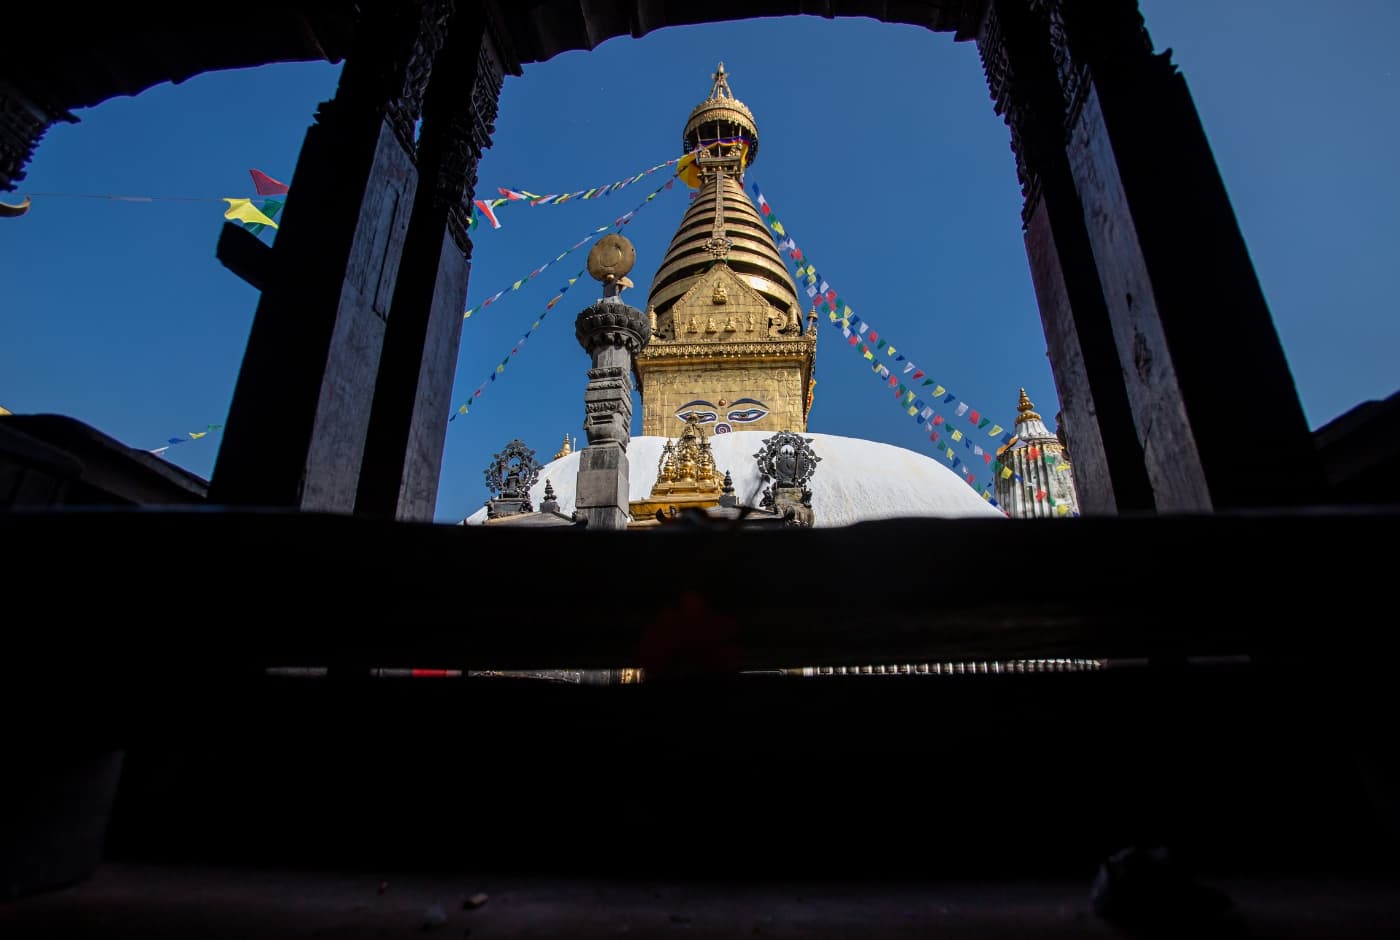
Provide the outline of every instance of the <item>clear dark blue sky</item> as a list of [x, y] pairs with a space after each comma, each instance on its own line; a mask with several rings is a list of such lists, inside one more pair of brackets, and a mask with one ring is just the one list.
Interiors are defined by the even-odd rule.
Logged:
[[[944, 385], [1006, 425], [1022, 385], [1049, 418], [1058, 409], [1019, 231], [1019, 198], [1005, 126], [993, 115], [974, 46], [912, 28], [804, 17], [666, 30], [640, 40], [614, 39], [591, 53], [567, 53], [506, 81], [496, 139], [480, 170], [481, 193], [502, 185], [549, 193], [602, 185], [679, 154], [681, 127], [720, 58], [760, 123], [761, 151], [751, 174], [821, 272], [853, 307]], [[1313, 426], [1397, 389], [1400, 181], [1393, 169], [1400, 143], [1400, 86], [1390, 41], [1400, 33], [1400, 6], [1387, 0], [1345, 0], [1327, 8], [1344, 29], [1320, 24], [1317, 4], [1293, 0], [1143, 0], [1144, 15], [1158, 49], [1171, 46], [1193, 92]], [[0, 222], [0, 404], [15, 411], [71, 414], [132, 445], [146, 448], [225, 419], [257, 295], [212, 258], [224, 206], [217, 201], [136, 203], [37, 196], [28, 217]], [[332, 94], [340, 68], [313, 62], [207, 75], [102, 104], [48, 134], [20, 191], [206, 197], [250, 195], [250, 166], [287, 180], [316, 103]], [[437, 518], [456, 522], [485, 499], [481, 469], [510, 437], [520, 436], [545, 458], [581, 426], [585, 357], [573, 338], [572, 317], [596, 292], [587, 280], [570, 292], [469, 414], [449, 426]], [[502, 230], [477, 232], [470, 305], [515, 281], [636, 203], [660, 175], [600, 201], [501, 209]], [[926, 438], [874, 381], [864, 363], [823, 325], [810, 430], [876, 439], [930, 453]], [[454, 401], [462, 401], [485, 378], [584, 260], [579, 251], [465, 324]], [[638, 248], [636, 304], [640, 304], [687, 201], [680, 187], [653, 202], [626, 231]], [[170, 459], [202, 475], [211, 474], [220, 440], [212, 436], [168, 451]], [[1267, 422], [1247, 401], [1223, 401], [1247, 447]]]

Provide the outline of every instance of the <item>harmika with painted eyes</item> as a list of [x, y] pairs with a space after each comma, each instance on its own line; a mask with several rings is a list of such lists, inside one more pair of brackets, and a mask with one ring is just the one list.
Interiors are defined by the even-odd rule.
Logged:
[[745, 424], [759, 421], [769, 413], [768, 405], [751, 398], [742, 398], [730, 403], [721, 398], [718, 404], [703, 400], [694, 400], [680, 407], [674, 415], [682, 422], [688, 422], [693, 416], [699, 424], [714, 424], [713, 433], [718, 434], [730, 432], [735, 424]]

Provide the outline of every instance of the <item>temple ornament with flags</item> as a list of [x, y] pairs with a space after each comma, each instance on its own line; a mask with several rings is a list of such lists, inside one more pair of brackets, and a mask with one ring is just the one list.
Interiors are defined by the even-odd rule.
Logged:
[[[604, 285], [604, 298], [580, 314], [579, 339], [589, 348], [584, 319], [622, 328], [637, 350], [621, 357], [612, 339], [602, 343], [609, 363], [590, 370], [585, 412], [592, 446], [578, 449], [570, 439], [539, 472], [527, 498], [495, 499], [464, 521], [470, 525], [580, 525], [580, 486], [612, 492], [616, 525], [642, 530], [698, 514], [748, 525], [843, 526], [867, 520], [898, 517], [1059, 516], [1078, 514], [1067, 450], [1023, 397], [1015, 445], [1003, 448], [995, 500], [970, 488], [964, 478], [933, 457], [876, 441], [808, 432], [818, 334], [816, 309], [803, 311], [800, 292], [765, 221], [768, 206], [755, 206], [744, 189], [744, 175], [758, 155], [759, 128], [750, 109], [735, 97], [721, 62], [707, 97], [692, 110], [684, 126], [678, 176], [696, 191], [650, 284], [645, 315], [621, 301], [636, 254], [621, 236], [607, 236], [590, 253], [589, 272]], [[597, 418], [608, 417], [609, 429], [624, 412], [630, 425], [630, 387], [634, 378], [641, 397], [641, 435], [593, 441]], [[531, 518], [515, 507], [545, 504], [547, 487], [553, 509], [548, 519]], [[600, 485], [597, 467], [617, 462], [618, 477]], [[777, 471], [805, 458], [803, 474]]]

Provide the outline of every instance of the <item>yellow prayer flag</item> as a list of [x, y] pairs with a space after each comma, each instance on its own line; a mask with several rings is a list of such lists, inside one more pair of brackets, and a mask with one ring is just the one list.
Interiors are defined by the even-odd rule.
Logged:
[[946, 389], [940, 385], [936, 385], [932, 393], [933, 397], [938, 397], [942, 396], [946, 393]]
[[1001, 471], [1001, 477], [1004, 479], [1009, 479], [1013, 476], [1013, 471], [1008, 467], [1003, 467]]
[[912, 406], [907, 409], [907, 413], [912, 417], [918, 415], [918, 409]]
[[230, 205], [224, 216], [225, 219], [241, 221], [246, 224], [260, 223], [277, 230], [278, 225], [269, 217], [252, 204], [250, 198], [239, 198], [223, 197], [224, 201]]
[[1057, 506], [1057, 511], [1059, 515], [1068, 515], [1070, 510], [1066, 504], [1062, 503]]
[[695, 164], [695, 154], [691, 153], [682, 157], [677, 164], [677, 174], [686, 185], [693, 189], [699, 189], [701, 185], [698, 168]]
[[203, 432], [188, 432], [189, 437], [194, 440], [199, 439], [207, 435], [208, 431]]
[[951, 433], [951, 439], [955, 441], [961, 440], [963, 436], [962, 431], [955, 429]]
[[995, 437], [1001, 434], [1004, 429], [999, 425], [994, 424], [988, 431], [989, 436]]

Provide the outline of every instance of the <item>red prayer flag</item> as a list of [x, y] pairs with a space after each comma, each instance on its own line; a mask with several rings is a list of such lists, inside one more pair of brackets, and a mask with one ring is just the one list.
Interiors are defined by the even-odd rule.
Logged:
[[939, 434], [937, 431], [933, 431], [930, 436], [930, 441], [937, 442], [939, 438]]
[[257, 194], [266, 196], [284, 194], [289, 193], [289, 186], [270, 177], [256, 169], [249, 169]]
[[1038, 501], [1042, 501], [1046, 498], [1047, 492], [1043, 489], [1036, 491], [1035, 497]]
[[870, 330], [868, 338], [870, 342], [874, 342], [878, 340], [878, 333], [874, 330]]
[[926, 374], [921, 370], [916, 370], [911, 380], [916, 380], [924, 376]]
[[980, 419], [979, 411], [973, 410], [969, 414], [969, 418], [971, 423], [975, 425], [979, 423]]
[[854, 346], [858, 345], [859, 341], [859, 337], [853, 334], [849, 338], [850, 345]]
[[935, 415], [933, 421], [934, 425], [941, 425], [944, 421], [944, 417], [941, 415]]
[[1036, 446], [1030, 446], [1027, 450], [1027, 456], [1031, 459], [1038, 459], [1040, 456], [1040, 449]]

